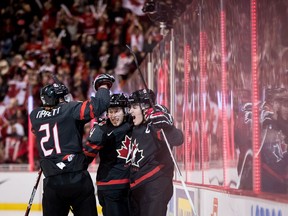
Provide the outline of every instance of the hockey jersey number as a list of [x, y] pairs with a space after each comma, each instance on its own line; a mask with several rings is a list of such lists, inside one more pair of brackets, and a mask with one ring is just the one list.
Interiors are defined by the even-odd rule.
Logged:
[[49, 140], [51, 135], [50, 134], [49, 124], [48, 123], [40, 126], [39, 131], [45, 131], [45, 136], [41, 138], [40, 144], [41, 146], [41, 148], [44, 154], [44, 156], [50, 156], [52, 153], [54, 149], [55, 149], [57, 154], [61, 153], [61, 149], [59, 144], [59, 140], [58, 131], [57, 122], [54, 126], [52, 130], [54, 142], [55, 148], [48, 149], [47, 150], [44, 146], [45, 142], [46, 144]]

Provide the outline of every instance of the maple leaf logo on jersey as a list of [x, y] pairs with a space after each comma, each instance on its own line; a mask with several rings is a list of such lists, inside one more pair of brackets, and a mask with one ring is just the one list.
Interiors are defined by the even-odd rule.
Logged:
[[131, 161], [132, 165], [138, 167], [138, 168], [140, 167], [139, 163], [143, 158], [144, 160], [143, 151], [144, 150], [139, 150], [138, 145], [139, 145], [136, 141], [136, 139], [135, 139], [132, 145], [132, 149], [131, 154], [132, 156]]
[[121, 148], [116, 150], [118, 152], [118, 156], [116, 157], [123, 159], [125, 159], [127, 162], [127, 159], [130, 154], [130, 150], [131, 138], [129, 138], [126, 134], [124, 141], [122, 141], [122, 143]]
[[276, 138], [276, 142], [278, 142], [274, 145], [273, 146], [273, 153], [276, 158], [277, 158], [277, 162], [281, 161], [284, 157], [285, 154], [287, 154], [287, 146], [288, 146], [285, 142], [284, 139], [285, 141], [285, 136], [282, 131], [279, 131], [277, 134]]

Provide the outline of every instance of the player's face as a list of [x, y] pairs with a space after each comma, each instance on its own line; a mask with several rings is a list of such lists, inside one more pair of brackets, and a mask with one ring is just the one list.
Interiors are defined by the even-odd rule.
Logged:
[[129, 110], [130, 115], [131, 114], [133, 121], [134, 125], [136, 126], [141, 124], [143, 120], [143, 116], [142, 111], [140, 105], [141, 104], [136, 103], [135, 104], [131, 104], [131, 106]]
[[108, 117], [113, 125], [113, 126], [117, 127], [117, 126], [121, 125], [124, 119], [124, 112], [122, 108], [120, 107], [109, 107], [107, 113]]

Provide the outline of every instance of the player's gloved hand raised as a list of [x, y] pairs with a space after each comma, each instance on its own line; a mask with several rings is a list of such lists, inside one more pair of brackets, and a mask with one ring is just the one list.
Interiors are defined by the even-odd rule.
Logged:
[[105, 85], [110, 89], [112, 86], [115, 80], [113, 76], [108, 74], [100, 74], [94, 79], [93, 84], [94, 90], [97, 91], [100, 86]]
[[152, 124], [158, 128], [163, 128], [168, 127], [173, 125], [173, 119], [167, 108], [161, 105], [155, 105], [155, 109], [151, 108], [147, 109], [144, 113], [144, 117], [147, 122], [151, 122]]

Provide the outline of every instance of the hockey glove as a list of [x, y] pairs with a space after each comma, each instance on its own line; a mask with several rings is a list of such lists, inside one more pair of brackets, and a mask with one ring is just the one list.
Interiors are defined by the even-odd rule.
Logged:
[[147, 122], [151, 122], [152, 124], [153, 125], [158, 128], [163, 128], [168, 127], [173, 125], [173, 119], [167, 108], [161, 105], [155, 105], [155, 110], [152, 108], [147, 109], [144, 113], [145, 118]]
[[53, 85], [55, 92], [55, 94], [59, 97], [63, 97], [68, 94], [69, 94], [69, 91], [67, 87], [62, 83], [54, 83]]
[[100, 86], [103, 85], [107, 85], [108, 89], [110, 89], [115, 80], [113, 76], [108, 74], [99, 74], [95, 79], [93, 82], [93, 86], [95, 91], [97, 91]]

